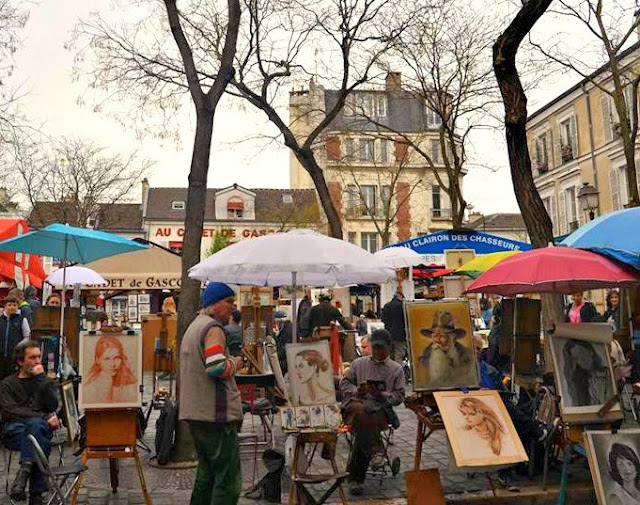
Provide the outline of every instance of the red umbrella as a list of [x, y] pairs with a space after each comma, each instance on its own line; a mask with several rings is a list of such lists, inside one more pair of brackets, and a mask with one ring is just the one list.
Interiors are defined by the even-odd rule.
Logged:
[[534, 293], [548, 292], [569, 294], [590, 289], [613, 287], [625, 287], [640, 283], [640, 279], [637, 274], [633, 273], [601, 255], [583, 250], [564, 247], [550, 247], [530, 250], [513, 256], [503, 261], [487, 271], [470, 284], [466, 291], [497, 294], [508, 296], [524, 293]]

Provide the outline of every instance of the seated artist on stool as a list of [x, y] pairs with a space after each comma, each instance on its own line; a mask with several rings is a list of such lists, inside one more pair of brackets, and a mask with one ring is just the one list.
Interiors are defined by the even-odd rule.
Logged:
[[33, 447], [26, 435], [31, 434], [35, 437], [47, 456], [50, 452], [50, 441], [54, 430], [61, 424], [55, 412], [58, 408], [58, 401], [54, 382], [45, 376], [41, 360], [41, 353], [38, 342], [32, 340], [19, 342], [14, 351], [14, 358], [19, 368], [18, 372], [4, 379], [0, 384], [0, 410], [3, 422], [2, 439], [3, 445], [14, 451], [20, 451], [20, 467], [10, 490], [11, 500], [22, 501], [26, 499], [26, 483], [30, 480], [30, 489], [29, 505], [39, 505], [43, 503], [42, 493], [47, 489], [46, 480], [37, 467]]
[[354, 442], [347, 470], [349, 474], [350, 492], [355, 495], [361, 494], [369, 463], [378, 463], [383, 456], [383, 450], [380, 432], [387, 429], [388, 425], [399, 426], [399, 421], [392, 407], [400, 404], [404, 397], [404, 375], [402, 366], [389, 357], [391, 338], [387, 330], [379, 329], [372, 332], [371, 339], [372, 355], [354, 359], [348, 372], [340, 384], [343, 401], [342, 406], [345, 423], [353, 427]]

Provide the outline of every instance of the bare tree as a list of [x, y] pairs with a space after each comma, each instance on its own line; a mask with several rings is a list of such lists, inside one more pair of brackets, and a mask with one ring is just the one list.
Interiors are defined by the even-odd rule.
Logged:
[[[393, 46], [410, 21], [408, 2], [400, 0], [326, 0], [312, 5], [302, 1], [264, 0], [247, 0], [246, 7], [249, 15], [243, 27], [243, 45], [239, 48], [236, 66], [237, 71], [232, 83], [238, 95], [246, 99], [252, 105], [263, 111], [282, 137], [284, 143], [311, 177], [328, 221], [330, 234], [337, 238], [343, 238], [341, 219], [332, 199], [324, 175], [322, 165], [314, 149], [324, 141], [325, 133], [344, 106], [348, 96], [371, 80], [384, 57]], [[306, 83], [311, 75], [311, 88], [318, 89], [321, 82], [333, 87], [337, 92], [334, 102], [328, 103], [323, 93], [317, 94], [317, 100], [289, 122], [280, 110], [281, 90], [286, 87]], [[315, 60], [313, 70], [307, 69], [310, 57]]]
[[[611, 126], [614, 135], [622, 143], [626, 164], [626, 175], [629, 206], [640, 206], [636, 168], [635, 147], [638, 136], [638, 89], [640, 82], [640, 75], [636, 64], [623, 61], [622, 57], [625, 50], [631, 45], [640, 25], [640, 12], [637, 2], [613, 0], [559, 0], [557, 8], [548, 11], [572, 23], [579, 22], [585, 28], [593, 43], [581, 41], [579, 52], [574, 49], [567, 49], [568, 43], [559, 37], [535, 45], [547, 58], [563, 67], [576, 73], [611, 99], [609, 103]], [[606, 64], [606, 72], [594, 74], [594, 70], [602, 64]]]
[[[504, 122], [511, 174], [517, 201], [532, 243], [535, 248], [546, 247], [553, 240], [552, 222], [534, 185], [530, 155], [526, 138], [527, 98], [521, 83], [516, 64], [517, 51], [523, 40], [551, 4], [552, 0], [528, 0], [521, 8], [508, 26], [497, 39], [493, 47], [493, 67], [502, 96], [505, 110]], [[549, 323], [561, 320], [562, 308], [560, 295], [549, 295], [542, 298], [545, 322]]]
[[107, 205], [131, 201], [132, 191], [149, 172], [152, 165], [149, 161], [141, 158], [136, 151], [126, 156], [109, 153], [106, 149], [91, 142], [75, 138], [64, 138], [49, 146], [43, 143], [28, 146], [21, 142], [13, 168], [12, 177], [17, 193], [22, 194], [30, 203], [33, 210], [31, 218], [37, 226], [47, 224], [53, 220], [83, 227], [91, 220], [95, 221], [99, 219], [102, 208]]
[[[138, 101], [138, 116], [145, 116], [150, 108], [166, 120], [179, 108], [186, 92], [189, 96], [196, 115], [195, 135], [188, 187], [182, 257], [182, 283], [178, 313], [178, 348], [186, 329], [195, 317], [200, 297], [200, 282], [189, 278], [187, 270], [200, 261], [201, 237], [204, 221], [207, 181], [210, 163], [214, 116], [220, 100], [234, 72], [233, 67], [241, 15], [240, 0], [226, 0], [226, 10], [216, 2], [185, 2], [179, 10], [176, 0], [149, 1], [139, 18], [122, 27], [114, 27], [99, 17], [78, 27], [76, 41], [88, 38], [96, 64], [92, 73], [92, 84], [109, 92], [109, 100], [121, 96]], [[186, 426], [181, 425], [177, 437], [175, 459], [193, 459], [193, 447], [181, 442], [188, 438]], [[172, 38], [175, 46], [166, 42]]]

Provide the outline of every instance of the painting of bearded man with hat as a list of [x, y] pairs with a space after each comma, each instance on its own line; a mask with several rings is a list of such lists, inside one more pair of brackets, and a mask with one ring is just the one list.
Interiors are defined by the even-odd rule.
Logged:
[[[420, 311], [428, 310], [432, 316], [432, 322], [430, 327], [425, 327], [424, 316], [420, 325], [414, 324], [413, 328], [418, 329], [420, 336], [413, 336], [411, 344], [415, 379], [413, 387], [417, 390], [428, 390], [476, 385], [478, 381], [477, 367], [471, 347], [470, 322], [466, 330], [463, 326], [465, 318], [458, 316], [459, 312], [466, 313], [468, 318], [468, 304], [464, 302], [447, 302], [447, 306], [453, 303], [459, 307], [437, 307], [437, 304], [421, 304]], [[407, 315], [411, 318], [411, 309]], [[462, 323], [456, 327], [456, 322]], [[454, 312], [458, 317], [454, 318]]]

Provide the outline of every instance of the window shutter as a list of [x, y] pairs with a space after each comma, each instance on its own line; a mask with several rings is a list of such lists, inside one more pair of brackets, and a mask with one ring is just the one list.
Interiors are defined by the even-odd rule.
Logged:
[[621, 208], [620, 196], [619, 191], [619, 179], [618, 175], [617, 168], [611, 167], [609, 175], [609, 179], [611, 199], [612, 209], [613, 211], [618, 210]]
[[558, 126], [556, 144], [555, 142], [556, 147], [555, 152], [556, 150], [556, 158], [558, 162], [558, 166], [563, 164], [562, 163], [562, 134], [560, 130], [561, 126]]
[[561, 235], [567, 233], [568, 229], [567, 222], [566, 203], [565, 194], [564, 190], [560, 190], [558, 197], [558, 234]]
[[553, 226], [552, 229], [554, 236], [558, 235], [558, 218], [556, 204], [556, 200], [555, 195], [550, 195], [550, 218], [552, 221]]
[[340, 138], [336, 136], [331, 136], [333, 137], [328, 137], [326, 142], [327, 158], [331, 160], [339, 160], [341, 157], [340, 147], [341, 141], [340, 143]]
[[408, 145], [404, 141], [400, 140], [394, 140], [395, 153], [396, 161], [403, 163], [407, 161], [408, 151]]
[[575, 202], [579, 225], [581, 226], [586, 223], [586, 212], [582, 211], [579, 201], [577, 197], [579, 193], [580, 189], [580, 185], [576, 185], [575, 188], [575, 192], [576, 198]]
[[626, 169], [626, 164], [618, 168], [619, 187], [620, 201], [620, 208], [624, 207], [629, 201], [628, 180]]
[[609, 95], [605, 95], [601, 96], [600, 101], [602, 111], [603, 131], [604, 129], [605, 141], [607, 142], [611, 141], [613, 138], [612, 122], [611, 109], [611, 103]]
[[575, 116], [572, 116], [570, 120], [571, 138], [571, 142], [573, 158], [574, 160], [578, 159], [579, 155], [578, 135], [577, 126], [577, 121]]

